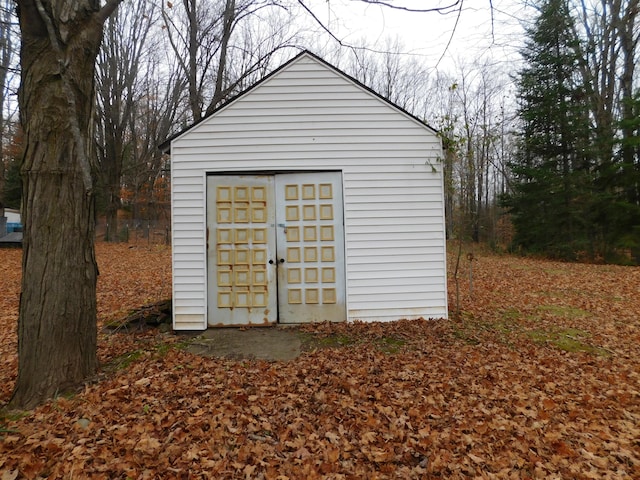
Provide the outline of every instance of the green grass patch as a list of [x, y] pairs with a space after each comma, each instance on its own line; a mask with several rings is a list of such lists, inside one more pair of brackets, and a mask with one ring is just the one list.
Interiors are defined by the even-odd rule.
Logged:
[[501, 343], [510, 346], [512, 342], [511, 338], [515, 332], [519, 332], [521, 329], [519, 322], [522, 317], [522, 313], [513, 307], [505, 310], [497, 311], [494, 319], [479, 319], [467, 314], [459, 321], [450, 322], [451, 332], [454, 337], [470, 345], [476, 345], [486, 341], [492, 341]]
[[542, 305], [537, 308], [538, 312], [545, 313], [550, 313], [556, 316], [566, 318], [583, 318], [589, 316], [590, 312], [581, 309], [568, 306], [548, 305]]
[[107, 371], [117, 371], [121, 370], [126, 369], [133, 363], [139, 360], [143, 356], [144, 352], [143, 350], [133, 350], [135, 351], [128, 352], [113, 359], [104, 365], [103, 364], [103, 369]]
[[561, 350], [572, 353], [583, 352], [603, 356], [611, 355], [605, 349], [591, 345], [586, 340], [590, 335], [589, 333], [578, 329], [571, 328], [548, 331], [549, 330], [535, 330], [527, 332], [527, 336], [533, 340], [536, 344], [549, 344]]
[[392, 337], [384, 337], [376, 341], [377, 348], [381, 351], [387, 354], [397, 354], [406, 343], [407, 342], [403, 339], [391, 336]]
[[506, 322], [512, 322], [520, 320], [522, 316], [521, 312], [517, 309], [513, 308], [510, 308], [500, 312], [500, 319]]
[[0, 409], [0, 440], [4, 434], [10, 434], [19, 433], [18, 431], [13, 429], [7, 428], [7, 423], [12, 421], [16, 421], [29, 416], [30, 412], [26, 411], [14, 410], [9, 410], [6, 408], [2, 408], [4, 409]]
[[344, 334], [334, 334], [324, 337], [315, 338], [314, 342], [318, 347], [325, 348], [329, 348], [342, 347], [352, 345], [355, 343], [355, 339]]

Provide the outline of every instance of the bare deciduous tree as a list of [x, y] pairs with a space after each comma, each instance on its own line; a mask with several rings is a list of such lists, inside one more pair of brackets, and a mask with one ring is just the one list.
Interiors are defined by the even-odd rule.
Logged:
[[19, 92], [20, 114], [25, 137], [25, 150], [21, 169], [23, 180], [23, 270], [18, 327], [18, 375], [10, 406], [16, 408], [30, 408], [55, 394], [75, 386], [94, 373], [97, 366], [96, 282], [97, 274], [94, 246], [94, 175], [92, 137], [94, 108], [95, 64], [101, 42], [103, 24], [121, 0], [110, 0], [103, 6], [96, 0], [17, 0], [22, 45], [21, 56], [22, 77]]

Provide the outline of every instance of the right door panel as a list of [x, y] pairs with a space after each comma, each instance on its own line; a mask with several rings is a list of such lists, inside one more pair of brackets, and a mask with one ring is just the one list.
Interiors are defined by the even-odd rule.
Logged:
[[322, 172], [318, 173], [301, 173], [276, 175], [276, 236], [278, 271], [278, 315], [280, 323], [301, 323], [329, 321], [344, 321], [346, 317], [344, 229], [343, 220], [342, 177], [340, 172]]

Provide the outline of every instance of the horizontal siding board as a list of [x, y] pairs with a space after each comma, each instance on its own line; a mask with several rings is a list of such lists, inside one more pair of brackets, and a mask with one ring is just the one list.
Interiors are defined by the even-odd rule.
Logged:
[[382, 249], [388, 253], [389, 249], [411, 248], [422, 253], [433, 254], [439, 254], [443, 252], [441, 242], [431, 241], [420, 238], [414, 238], [410, 239], [400, 233], [394, 238], [390, 239], [374, 238], [367, 240], [357, 239], [349, 236], [349, 249], [356, 250], [367, 250], [367, 254], [373, 255], [375, 251]]
[[[394, 212], [407, 212], [407, 215], [418, 217], [422, 215], [428, 215], [432, 211], [436, 211], [435, 215], [441, 215], [443, 203], [442, 201], [426, 202], [395, 202], [395, 198], [386, 202], [367, 203], [363, 202], [356, 203], [348, 202], [348, 211], [356, 215], [360, 212], [370, 211], [383, 213], [387, 215]], [[410, 215], [413, 211], [414, 215]]]
[[361, 320], [386, 322], [404, 319], [415, 319], [422, 318], [426, 320], [431, 319], [439, 319], [445, 317], [447, 313], [443, 313], [442, 307], [426, 307], [418, 309], [401, 309], [403, 308], [392, 309], [366, 310], [368, 309], [354, 310], [349, 309], [349, 316], [355, 320]]
[[416, 228], [414, 231], [407, 227], [402, 229], [402, 231], [395, 231], [381, 230], [373, 225], [364, 230], [357, 230], [351, 227], [348, 232], [349, 243], [359, 244], [362, 242], [376, 242], [421, 240], [429, 243], [429, 246], [437, 246], [442, 248], [442, 232], [436, 229], [431, 232], [427, 232], [422, 228]]
[[[350, 214], [345, 214], [345, 218], [348, 219], [349, 224], [353, 226], [366, 226], [377, 225], [381, 226], [385, 225], [397, 227], [406, 225], [407, 218], [414, 218], [416, 225], [431, 225], [435, 226], [440, 225], [441, 221], [436, 215], [428, 217], [423, 216], [423, 217], [417, 219], [414, 217], [383, 217], [372, 215], [364, 216], [358, 216]], [[378, 223], [371, 223], [373, 219]]]
[[362, 258], [367, 259], [372, 262], [378, 262], [385, 263], [389, 257], [396, 258], [398, 262], [405, 263], [410, 263], [412, 258], [416, 261], [426, 261], [430, 258], [442, 255], [443, 250], [438, 247], [418, 247], [407, 245], [400, 248], [393, 249], [389, 248], [381, 248], [361, 247], [350, 245], [346, 249], [349, 260], [356, 263]]
[[[249, 132], [255, 132], [255, 138], [261, 138], [276, 134], [280, 136], [307, 136], [321, 134], [331, 137], [344, 136], [344, 131], [336, 125], [335, 118], [330, 117], [324, 118], [320, 117], [301, 122], [299, 117], [295, 116], [287, 117], [280, 117], [276, 120], [267, 121], [268, 117], [258, 117], [252, 116], [251, 121], [253, 125], [248, 131], [243, 128], [247, 125], [247, 117], [231, 117], [219, 118], [215, 124], [207, 124], [197, 132], [192, 133], [188, 138], [203, 139], [229, 138], [242, 139], [249, 137]], [[361, 118], [342, 115], [340, 126], [347, 126], [354, 136], [367, 135], [372, 135], [372, 132], [387, 132], [402, 139], [404, 135], [420, 136], [424, 131], [417, 128], [409, 128], [405, 125], [401, 125], [388, 118], [378, 118], [370, 120], [364, 125]], [[439, 143], [438, 139], [423, 138], [422, 141], [430, 143]], [[177, 148], [188, 142], [176, 143]]]
[[[250, 117], [252, 125], [272, 131], [295, 129], [296, 124], [306, 129], [310, 126], [332, 128], [336, 127], [336, 115], [306, 115], [302, 120], [297, 111], [288, 115], [279, 112], [277, 117], [267, 115]], [[196, 130], [189, 133], [199, 135], [205, 132], [221, 132], [242, 131], [247, 124], [247, 115], [240, 115], [226, 114], [217, 117], [215, 123], [204, 123]], [[368, 119], [366, 123], [373, 129], [390, 129], [407, 128], [406, 125], [398, 125], [393, 114], [387, 114]], [[339, 118], [341, 125], [357, 129], [362, 128], [363, 120], [361, 115], [350, 113], [340, 113]], [[178, 139], [172, 143], [172, 152], [175, 145], [179, 148], [189, 140]]]
[[[350, 194], [352, 189], [365, 188], [371, 196], [371, 192], [379, 189], [388, 188], [397, 190], [401, 186], [397, 185], [400, 181], [393, 179], [382, 178], [379, 177], [376, 179], [347, 178]], [[410, 177], [401, 181], [402, 184], [401, 189], [414, 187], [423, 189], [428, 188], [428, 184], [431, 178], [420, 178]], [[433, 181], [433, 188], [440, 183], [438, 179], [434, 178]]]
[[346, 236], [350, 243], [355, 243], [361, 240], [370, 241], [370, 237], [378, 235], [389, 237], [390, 236], [397, 238], [405, 233], [411, 236], [411, 238], [424, 234], [426, 238], [432, 238], [437, 240], [438, 234], [440, 235], [440, 245], [444, 248], [442, 240], [442, 227], [436, 222], [429, 224], [422, 222], [411, 225], [405, 225], [400, 222], [395, 224], [383, 223], [383, 219], [379, 219], [378, 223], [374, 223], [370, 218], [368, 222], [359, 222], [362, 224], [356, 225], [350, 216], [347, 221]]
[[373, 309], [378, 308], [388, 308], [393, 307], [401, 309], [406, 308], [436, 307], [442, 304], [442, 291], [436, 291], [432, 292], [423, 292], [418, 298], [414, 292], [404, 294], [400, 293], [395, 293], [392, 295], [379, 295], [375, 296], [364, 294], [355, 294], [349, 291], [349, 304], [350, 308], [362, 309], [363, 308]]
[[440, 138], [413, 118], [311, 57], [302, 56], [255, 88], [224, 107], [172, 142], [172, 208], [174, 252], [174, 292], [177, 307], [173, 320], [179, 329], [195, 325], [206, 316], [206, 270], [205, 229], [206, 174], [336, 170], [343, 172], [347, 298], [350, 319], [393, 319], [431, 315], [446, 316], [446, 285], [441, 146]]
[[180, 297], [179, 304], [182, 307], [188, 307], [199, 308], [201, 312], [204, 307], [202, 292], [193, 290], [189, 291], [180, 291], [176, 290], [179, 294]]
[[418, 299], [421, 301], [436, 300], [440, 300], [444, 289], [442, 288], [433, 288], [425, 289], [424, 286], [412, 285], [395, 285], [391, 284], [387, 285], [365, 286], [354, 284], [350, 286], [350, 299], [356, 302], [365, 298], [367, 302], [378, 301], [382, 295], [389, 302], [403, 302]]
[[201, 315], [203, 312], [203, 306], [199, 306], [185, 305], [182, 304], [180, 299], [174, 299], [172, 307], [176, 309], [179, 314], [184, 315]]
[[[174, 284], [180, 283], [181, 279], [189, 277], [193, 278], [197, 278], [202, 279], [199, 283], [203, 285], [202, 280], [203, 276], [206, 274], [206, 268], [202, 265], [196, 268], [187, 268], [181, 265], [175, 265], [173, 271], [173, 276]], [[201, 289], [204, 290], [204, 287]]]
[[[174, 282], [175, 288], [181, 291], [185, 291], [187, 290], [191, 291], [195, 289], [194, 286], [203, 286], [199, 279], [191, 276], [183, 276], [179, 278]], [[199, 289], [204, 291], [204, 288]]]
[[[387, 252], [387, 254], [374, 258], [364, 255], [358, 256], [354, 255], [350, 255], [348, 259], [348, 265], [377, 263], [380, 264], [396, 264], [398, 271], [402, 271], [404, 267], [410, 265], [414, 262], [429, 262], [429, 258], [436, 258], [432, 256], [424, 258], [413, 258], [416, 256], [395, 252]], [[434, 265], [439, 262], [433, 259]]]
[[[361, 279], [351, 273], [349, 277], [352, 281], [352, 288], [367, 288], [371, 287], [371, 294], [375, 293], [377, 289], [389, 288], [389, 294], [395, 288], [406, 288], [406, 291], [414, 291], [421, 292], [427, 287], [431, 290], [442, 291], [442, 277], [438, 275], [429, 277], [418, 276], [418, 272], [413, 272], [414, 276], [407, 275], [402, 277], [398, 277], [394, 275], [382, 275], [368, 276]], [[385, 293], [385, 291], [379, 290], [378, 293]], [[359, 293], [355, 289], [352, 293]]]
[[204, 226], [197, 228], [191, 228], [187, 229], [182, 227], [187, 226], [183, 224], [179, 230], [173, 229], [172, 233], [174, 242], [173, 243], [174, 247], [181, 247], [180, 239], [187, 239], [191, 241], [195, 238], [201, 238], [201, 241], [204, 245], [204, 239], [203, 234], [205, 230]]
[[[386, 137], [379, 137], [374, 141], [361, 143], [354, 139], [350, 140], [345, 138], [332, 142], [318, 140], [314, 141], [296, 141], [292, 138], [273, 139], [269, 141], [252, 143], [247, 142], [240, 144], [230, 142], [216, 146], [217, 155], [232, 155], [239, 157], [244, 154], [261, 153], [268, 154], [277, 152], [304, 153], [315, 153], [334, 154], [338, 152], [346, 156], [356, 153], [361, 156], [388, 157], [387, 152], [394, 152], [395, 157], [424, 158], [424, 152], [429, 144], [417, 144], [412, 148], [408, 145], [400, 145], [391, 141]], [[187, 154], [196, 155], [211, 149], [210, 145], [204, 142], [195, 142], [185, 149]], [[206, 161], [206, 153], [202, 153], [200, 161]]]
[[196, 155], [196, 159], [191, 158], [185, 161], [184, 168], [195, 172], [197, 169], [200, 173], [204, 170], [211, 173], [218, 172], [252, 172], [264, 170], [273, 171], [289, 171], [293, 169], [301, 171], [310, 170], [314, 171], [323, 170], [342, 170], [354, 172], [354, 167], [347, 167], [353, 164], [355, 168], [364, 167], [368, 164], [388, 164], [390, 160], [408, 162], [415, 160], [424, 160], [424, 155], [417, 155], [413, 158], [409, 158], [406, 154], [399, 152], [390, 152], [388, 157], [366, 154], [362, 152], [323, 152], [319, 150], [304, 152], [253, 152], [248, 154], [224, 153], [228, 163], [215, 161], [207, 162], [202, 159], [200, 155]]
[[191, 248], [187, 251], [179, 251], [174, 254], [174, 260], [180, 262], [189, 262], [193, 261], [200, 262], [204, 262], [204, 255], [200, 252], [193, 252]]
[[379, 276], [389, 275], [393, 276], [408, 275], [412, 275], [416, 274], [428, 276], [432, 275], [437, 276], [444, 277], [444, 269], [438, 262], [432, 261], [426, 261], [422, 262], [415, 262], [403, 265], [402, 271], [391, 263], [376, 263], [372, 262], [366, 263], [359, 263], [351, 262], [349, 265], [349, 274], [350, 278], [356, 278], [359, 276], [374, 276], [379, 272]]
[[[326, 130], [316, 129], [284, 131], [281, 129], [276, 131], [264, 131], [254, 135], [249, 135], [244, 132], [235, 132], [235, 134], [224, 133], [210, 134], [202, 134], [192, 139], [189, 144], [189, 148], [211, 146], [217, 149], [223, 149], [227, 147], [237, 148], [240, 142], [243, 146], [258, 145], [296, 145], [313, 143], [325, 145], [334, 143], [375, 144], [389, 138], [389, 130], [384, 131], [384, 137], [381, 138], [382, 129], [376, 130], [369, 129], [359, 132], [353, 132], [347, 140], [344, 134], [344, 130], [338, 129]], [[407, 143], [406, 149], [412, 148], [411, 145], [430, 145], [434, 143], [428, 141], [418, 132], [399, 129], [393, 132], [397, 139]]]

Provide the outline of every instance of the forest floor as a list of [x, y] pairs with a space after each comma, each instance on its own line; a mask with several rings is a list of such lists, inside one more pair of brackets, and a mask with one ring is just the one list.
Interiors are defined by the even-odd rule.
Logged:
[[[98, 353], [102, 367], [99, 375], [76, 394], [59, 397], [29, 412], [0, 410], [0, 479], [33, 478], [244, 478], [248, 479], [379, 478], [640, 478], [640, 268], [563, 263], [476, 252], [473, 262], [463, 252], [459, 280], [461, 318], [448, 320], [402, 321], [383, 324], [321, 324], [303, 329], [316, 345], [291, 361], [272, 361], [207, 357], [188, 352], [185, 337], [148, 328], [100, 332]], [[170, 247], [97, 244], [100, 273], [98, 288], [99, 325], [122, 318], [132, 309], [171, 296]], [[17, 372], [16, 328], [20, 275], [20, 250], [0, 250], [0, 409], [9, 400]], [[451, 274], [456, 258], [450, 257], [450, 310], [456, 310], [456, 286]]]

